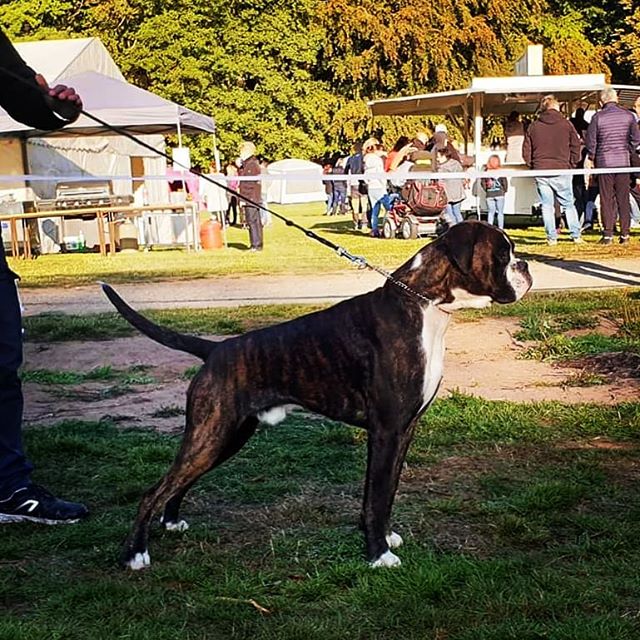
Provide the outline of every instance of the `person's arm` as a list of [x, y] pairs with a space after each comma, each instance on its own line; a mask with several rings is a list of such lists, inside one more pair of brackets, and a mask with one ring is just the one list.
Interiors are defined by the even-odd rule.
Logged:
[[595, 114], [592, 119], [586, 131], [584, 141], [587, 152], [587, 157], [584, 162], [585, 168], [590, 168], [595, 157], [597, 140], [597, 122], [598, 114]]
[[506, 193], [508, 190], [509, 182], [508, 184], [508, 179], [505, 177], [500, 177], [499, 180], [500, 183], [504, 192]]
[[531, 128], [529, 128], [525, 134], [522, 149], [522, 155], [525, 162], [529, 168], [532, 168], [533, 161], [532, 158], [532, 154], [531, 133], [530, 135]]
[[[43, 77], [37, 74], [24, 62], [2, 30], [0, 28], [0, 105], [16, 120], [31, 127], [44, 130], [53, 130], [61, 128], [78, 117], [83, 103], [73, 90], [61, 84], [50, 90]], [[59, 117], [53, 109], [57, 108], [65, 114], [64, 118]]]

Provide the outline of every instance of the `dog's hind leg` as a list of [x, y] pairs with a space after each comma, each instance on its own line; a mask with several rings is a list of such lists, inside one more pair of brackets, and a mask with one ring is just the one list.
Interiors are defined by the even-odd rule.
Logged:
[[193, 423], [189, 422], [194, 416], [207, 414], [208, 407], [191, 407], [192, 411], [188, 410], [187, 419], [190, 425], [186, 430], [179, 452], [167, 474], [143, 496], [131, 532], [124, 545], [121, 557], [122, 564], [134, 570], [143, 568], [149, 565], [148, 542], [150, 523], [155, 514], [173, 498], [177, 498], [172, 507], [172, 522], [176, 522], [181, 499], [191, 486], [204, 474], [238, 451], [255, 431], [258, 423], [257, 418], [248, 418], [237, 424], [227, 412], [227, 419], [222, 420], [223, 410], [219, 404], [204, 422]]
[[389, 524], [393, 503], [405, 457], [412, 438], [416, 422], [412, 421], [407, 427], [385, 426], [370, 430], [368, 438], [368, 458], [363, 507], [362, 521], [366, 541], [367, 555], [372, 567], [390, 567], [400, 565], [400, 559], [389, 549], [402, 545], [402, 538], [390, 530]]
[[[259, 424], [259, 420], [255, 416], [251, 416], [242, 423], [238, 430], [233, 436], [209, 470], [221, 464], [238, 452], [255, 432]], [[161, 519], [161, 523], [167, 531], [185, 531], [188, 527], [188, 523], [184, 520], [179, 518], [180, 506], [185, 495], [197, 479], [189, 485], [183, 488], [181, 491], [173, 493], [167, 502]]]

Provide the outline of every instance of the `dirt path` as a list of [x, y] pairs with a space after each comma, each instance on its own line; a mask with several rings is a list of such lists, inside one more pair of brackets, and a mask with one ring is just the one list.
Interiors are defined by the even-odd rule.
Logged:
[[[143, 336], [96, 343], [75, 342], [50, 344], [27, 344], [25, 350], [25, 368], [70, 371], [86, 371], [106, 365], [125, 370], [135, 366], [150, 367], [143, 372], [156, 381], [150, 384], [119, 385], [113, 381], [96, 382], [52, 387], [33, 383], [25, 383], [25, 420], [29, 423], [49, 424], [67, 419], [98, 420], [107, 416], [127, 426], [152, 426], [162, 431], [180, 430], [184, 420], [182, 413], [188, 383], [185, 372], [199, 363], [196, 358], [161, 347]], [[447, 336], [447, 350], [444, 379], [439, 394], [442, 398], [454, 390], [493, 400], [532, 401], [592, 402], [606, 404], [637, 399], [640, 388], [640, 379], [618, 380], [603, 385], [583, 387], [565, 387], [565, 381], [579, 370], [518, 358], [524, 348], [511, 337], [518, 327], [517, 321], [510, 319], [487, 319], [471, 323], [458, 322], [452, 325]]]

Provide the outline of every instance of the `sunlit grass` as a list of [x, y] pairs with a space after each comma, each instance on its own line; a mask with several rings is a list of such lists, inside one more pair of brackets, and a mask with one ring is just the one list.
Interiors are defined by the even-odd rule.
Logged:
[[[22, 287], [69, 286], [93, 283], [97, 280], [105, 280], [113, 283], [202, 278], [221, 276], [229, 277], [247, 275], [325, 273], [354, 269], [351, 263], [323, 245], [310, 239], [298, 230], [274, 218], [273, 224], [265, 228], [265, 250], [254, 254], [248, 251], [248, 232], [239, 228], [228, 228], [226, 248], [198, 253], [181, 250], [157, 250], [105, 257], [95, 254], [44, 255], [32, 261], [10, 260], [13, 269], [22, 275]], [[326, 217], [322, 202], [300, 205], [271, 205], [298, 223], [358, 256], [363, 256], [373, 264], [392, 270], [404, 262], [430, 239], [404, 240], [387, 240], [371, 238], [366, 231], [354, 231], [350, 216]], [[577, 246], [563, 237], [556, 247], [547, 247], [542, 227], [507, 229], [515, 241], [519, 251], [533, 259], [561, 258], [582, 260], [600, 257], [640, 257], [640, 244], [634, 241], [631, 245], [604, 247], [597, 244], [598, 236], [588, 236], [586, 244]]]

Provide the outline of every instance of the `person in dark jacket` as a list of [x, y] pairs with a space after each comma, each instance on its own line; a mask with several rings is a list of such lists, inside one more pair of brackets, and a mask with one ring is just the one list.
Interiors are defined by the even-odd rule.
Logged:
[[[640, 130], [634, 116], [630, 111], [619, 106], [617, 92], [612, 87], [601, 91], [600, 100], [603, 108], [592, 117], [584, 141], [589, 155], [584, 167], [608, 168], [631, 167], [631, 153], [635, 153], [640, 144]], [[629, 243], [629, 234], [631, 213], [630, 200], [630, 173], [598, 174], [600, 194], [602, 223], [604, 228], [600, 243], [611, 245], [617, 216], [620, 221], [620, 243]]]
[[[259, 207], [244, 200], [242, 204], [245, 214], [245, 220], [249, 230], [250, 246], [250, 251], [262, 251], [263, 247], [263, 229]], [[240, 176], [257, 176], [261, 174], [260, 162], [256, 156], [256, 146], [251, 142], [243, 142], [240, 148], [239, 156], [241, 163], [238, 174]], [[240, 181], [239, 191], [240, 195], [255, 203], [261, 203], [262, 198], [260, 181]]]
[[[560, 112], [560, 105], [552, 94], [544, 97], [541, 103], [541, 112], [537, 120], [527, 128], [523, 145], [523, 156], [526, 164], [533, 170], [554, 169], [570, 169], [576, 166], [580, 159], [581, 142], [574, 127]], [[543, 219], [548, 245], [557, 245], [557, 233], [555, 219], [554, 201], [556, 198], [565, 213], [571, 236], [575, 243], [582, 243], [581, 228], [573, 198], [571, 175], [535, 177], [536, 186], [541, 205]]]
[[[630, 187], [631, 189], [631, 194], [635, 201], [638, 208], [640, 209], [640, 172], [632, 174]], [[637, 123], [640, 127], [640, 95], [636, 97], [631, 113], [635, 117]], [[631, 153], [631, 166], [640, 168], [640, 155], [637, 151], [636, 153]]]
[[[22, 422], [23, 398], [18, 371], [22, 362], [22, 337], [21, 314], [15, 283], [17, 277], [9, 268], [0, 236], [0, 523], [28, 521], [48, 524], [77, 522], [89, 513], [84, 505], [58, 499], [44, 488], [31, 482], [32, 465], [26, 458], [22, 443]], [[0, 105], [15, 119], [31, 127], [43, 130], [58, 129], [77, 118], [82, 108], [81, 99], [73, 89], [60, 84], [50, 90], [44, 78], [26, 65], [4, 33], [0, 29]]]

